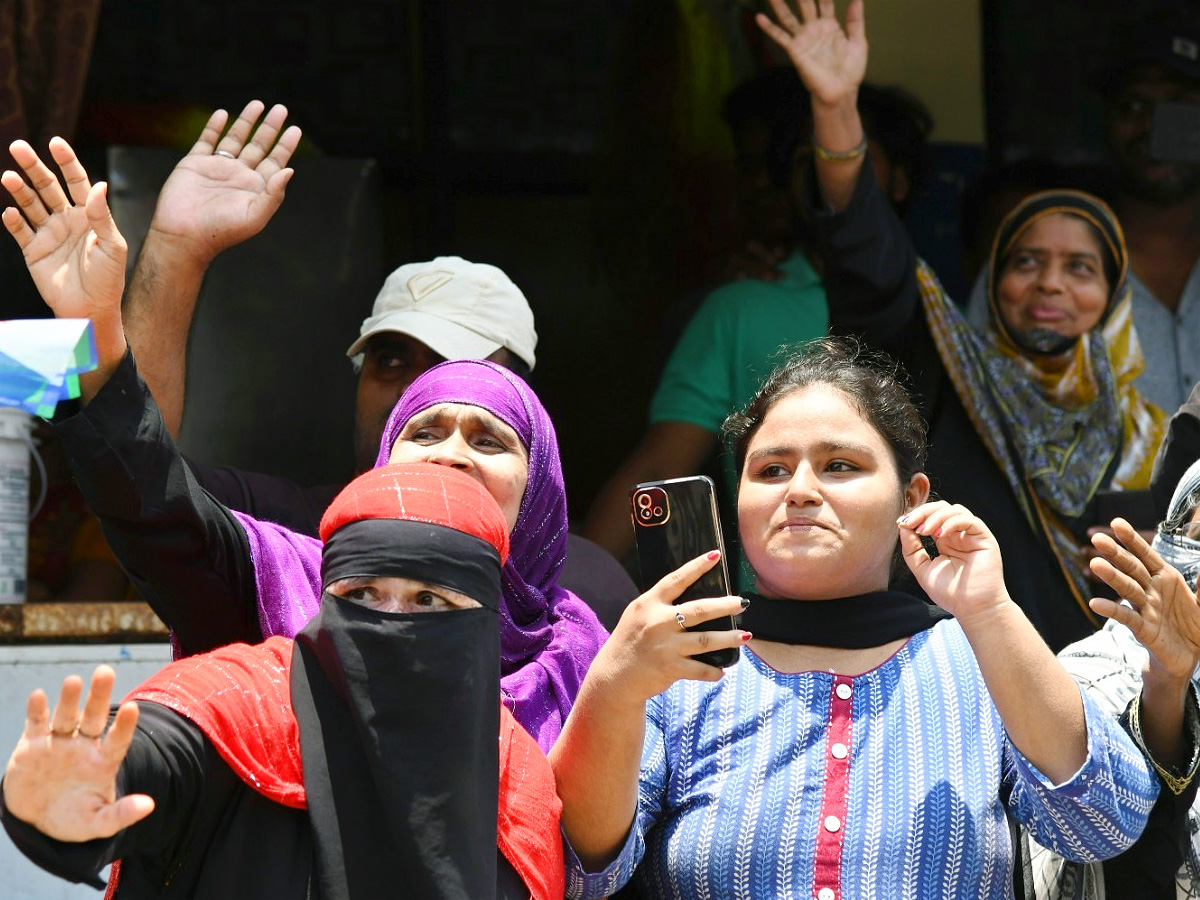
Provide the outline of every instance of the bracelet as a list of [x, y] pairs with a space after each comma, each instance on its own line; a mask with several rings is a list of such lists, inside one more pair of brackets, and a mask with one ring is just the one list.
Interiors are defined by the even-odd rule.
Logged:
[[814, 143], [812, 146], [817, 157], [823, 160], [833, 162], [846, 162], [855, 160], [865, 155], [868, 148], [868, 143], [865, 135], [860, 144], [849, 151], [839, 152], [835, 152], [827, 150]]
[[[1130, 704], [1129, 713], [1130, 735], [1168, 789], [1175, 795], [1181, 794], [1189, 785], [1195, 776], [1200, 765], [1200, 754], [1195, 746], [1192, 747], [1192, 758], [1187, 769], [1182, 775], [1168, 771], [1154, 759], [1147, 746], [1141, 730], [1140, 720], [1141, 690]], [[1196, 728], [1194, 707], [1195, 697], [1194, 689], [1189, 685], [1187, 705], [1185, 707], [1185, 731], [1191, 731], [1193, 738]]]

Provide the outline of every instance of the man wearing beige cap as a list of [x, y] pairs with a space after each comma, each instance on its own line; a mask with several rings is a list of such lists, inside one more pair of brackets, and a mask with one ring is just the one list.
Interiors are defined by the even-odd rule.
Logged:
[[359, 373], [356, 408], [355, 459], [360, 473], [374, 464], [383, 427], [398, 397], [418, 374], [445, 359], [488, 359], [527, 378], [534, 366], [537, 337], [532, 312], [521, 290], [499, 268], [454, 257], [439, 257], [431, 261], [402, 265], [388, 276], [374, 303], [370, 316], [361, 323], [360, 336], [347, 351]]
[[[286, 166], [301, 134], [295, 126], [284, 128], [287, 111], [277, 104], [259, 121], [265, 106], [253, 100], [222, 136], [227, 119], [223, 111], [215, 112], [195, 146], [179, 163], [163, 187], [124, 302], [126, 332], [140, 372], [154, 396], [170, 434], [177, 437], [182, 419], [188, 334], [204, 274], [217, 254], [260, 233], [279, 207], [292, 171]], [[488, 359], [527, 377], [535, 365], [537, 337], [532, 310], [520, 289], [499, 268], [454, 257], [439, 257], [431, 261], [403, 265], [388, 276], [348, 353], [358, 373], [354, 442], [356, 473], [373, 467], [384, 424], [401, 393], [421, 372], [446, 359]], [[299, 533], [316, 535], [320, 517], [342, 484], [307, 488], [277, 476], [204, 466], [189, 458], [188, 463], [199, 484], [228, 507], [282, 524]], [[562, 583], [583, 595], [609, 627], [637, 590], [616, 561], [598, 546], [572, 535]]]

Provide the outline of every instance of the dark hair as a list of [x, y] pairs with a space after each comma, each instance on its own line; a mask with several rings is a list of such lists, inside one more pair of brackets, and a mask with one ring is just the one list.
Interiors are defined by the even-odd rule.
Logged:
[[856, 340], [843, 337], [827, 337], [805, 343], [789, 350], [787, 359], [767, 377], [745, 409], [731, 414], [722, 425], [723, 435], [734, 450], [737, 472], [742, 472], [749, 442], [775, 404], [791, 393], [818, 385], [825, 385], [839, 390], [887, 442], [891, 450], [901, 484], [906, 485], [913, 475], [923, 470], [927, 451], [925, 427], [909, 394], [903, 384], [900, 366], [883, 353], [866, 349]]
[[771, 67], [755, 75], [750, 79], [740, 84], [727, 95], [722, 105], [722, 118], [735, 136], [751, 122], [760, 122], [771, 125], [782, 117], [795, 114], [797, 109], [808, 109], [809, 97], [794, 68], [789, 65]]
[[906, 89], [896, 86], [880, 86], [865, 82], [859, 87], [858, 106], [865, 133], [881, 145], [891, 164], [909, 175], [910, 196], [926, 175], [928, 163], [927, 146], [935, 122], [930, 112], [920, 99]]

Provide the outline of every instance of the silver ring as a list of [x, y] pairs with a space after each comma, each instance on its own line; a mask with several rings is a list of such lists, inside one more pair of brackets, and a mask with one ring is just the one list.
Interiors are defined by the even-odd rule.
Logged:
[[233, 160], [237, 158], [234, 154], [226, 150], [220, 149], [214, 150], [214, 155], [221, 156]]
[[682, 611], [677, 611], [675, 614], [675, 618], [681, 630], [686, 631], [685, 616]]

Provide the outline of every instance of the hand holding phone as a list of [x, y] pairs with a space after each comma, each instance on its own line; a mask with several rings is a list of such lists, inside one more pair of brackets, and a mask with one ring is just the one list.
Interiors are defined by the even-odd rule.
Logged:
[[[698, 599], [729, 596], [731, 592], [713, 480], [704, 475], [638, 484], [631, 495], [631, 508], [643, 591], [647, 591], [661, 579], [690, 560], [715, 549], [721, 552], [721, 562], [696, 580], [674, 602], [678, 604]], [[698, 654], [692, 658], [716, 667], [728, 667], [738, 660], [739, 653], [735, 647]], [[723, 616], [688, 626], [686, 630], [729, 631], [738, 627], [733, 616]]]

